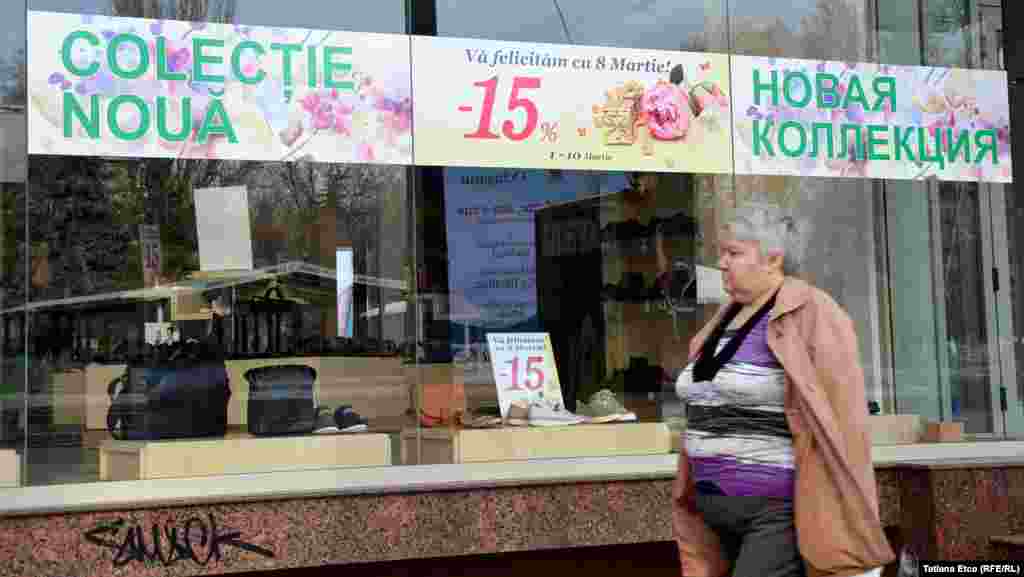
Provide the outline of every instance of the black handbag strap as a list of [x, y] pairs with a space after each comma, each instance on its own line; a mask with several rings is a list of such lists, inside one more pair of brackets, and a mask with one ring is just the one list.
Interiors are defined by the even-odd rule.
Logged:
[[777, 291], [758, 310], [754, 315], [747, 319], [721, 351], [717, 352], [718, 344], [725, 332], [727, 327], [742, 309], [743, 305], [739, 303], [734, 303], [720, 321], [702, 347], [700, 353], [693, 370], [693, 382], [704, 382], [713, 380], [719, 371], [735, 354], [745, 339], [760, 320], [771, 311], [776, 301]]

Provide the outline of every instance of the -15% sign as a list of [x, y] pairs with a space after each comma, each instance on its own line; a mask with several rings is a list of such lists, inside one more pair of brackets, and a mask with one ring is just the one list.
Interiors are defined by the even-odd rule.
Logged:
[[[523, 118], [520, 124], [511, 118], [506, 118], [501, 124], [501, 134], [495, 132], [494, 122], [495, 108], [497, 103], [500, 79], [497, 75], [487, 80], [476, 82], [472, 85], [481, 89], [483, 97], [475, 131], [463, 135], [468, 139], [499, 139], [503, 136], [508, 140], [516, 142], [527, 140], [540, 128], [541, 142], [558, 142], [558, 122], [541, 122], [540, 112], [530, 92], [541, 88], [541, 77], [517, 76], [512, 79], [511, 88], [504, 112], [508, 116]], [[458, 109], [463, 112], [474, 112], [474, 107], [470, 105], [461, 105]]]
[[501, 410], [504, 415], [512, 402], [530, 402], [542, 399], [557, 403], [562, 403], [561, 388], [549, 333], [488, 333], [487, 340]]
[[504, 389], [511, 392], [520, 391], [538, 391], [544, 388], [545, 383], [544, 356], [516, 356], [511, 359], [506, 360], [504, 364], [510, 366]]

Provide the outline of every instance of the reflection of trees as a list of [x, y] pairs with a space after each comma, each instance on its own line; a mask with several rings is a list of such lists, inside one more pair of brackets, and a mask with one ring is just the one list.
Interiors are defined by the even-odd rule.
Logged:
[[[329, 261], [319, 263], [333, 267], [334, 244], [338, 241], [352, 242], [359, 254], [367, 255], [402, 248], [404, 237], [396, 237], [397, 244], [379, 242], [382, 223], [399, 225], [402, 217], [404, 183], [402, 170], [394, 167], [301, 162], [262, 163], [248, 177], [257, 228], [269, 227], [287, 231], [286, 251], [290, 259]], [[318, 242], [332, 242], [330, 247], [319, 247]], [[271, 261], [275, 255], [265, 254], [263, 258]], [[400, 259], [402, 253], [390, 255]], [[325, 217], [333, 222], [324, 222]]]
[[[4, 254], [36, 255], [33, 264], [46, 264], [32, 293], [34, 300], [139, 288], [143, 281], [139, 224], [156, 224], [160, 228], [163, 263], [162, 277], [168, 281], [179, 280], [199, 267], [194, 191], [198, 188], [243, 185], [249, 189], [251, 215], [256, 225], [285, 233], [281, 241], [255, 253], [257, 267], [275, 263], [282, 256], [333, 267], [334, 248], [339, 239], [352, 241], [367, 268], [387, 255], [400, 263], [405, 245], [403, 232], [387, 243], [380, 242], [382, 222], [402, 223], [404, 200], [404, 171], [400, 168], [306, 162], [272, 163], [216, 159], [59, 157], [33, 156], [29, 165], [30, 194], [28, 204], [30, 243], [15, 240], [15, 234], [4, 234], [6, 243], [18, 242], [18, 248]], [[119, 16], [174, 19], [197, 22], [230, 22], [234, 19], [236, 0], [111, 0], [111, 13]], [[24, 272], [15, 272], [17, 258], [5, 260], [3, 283], [10, 298], [24, 295]], [[2, 197], [4, 207], [25, 201], [23, 192], [10, 191]], [[24, 215], [8, 221], [12, 233], [24, 229]]]
[[[396, 262], [403, 257], [404, 239], [401, 226], [404, 203], [404, 173], [400, 168], [305, 162], [279, 163], [202, 160], [126, 159], [33, 156], [28, 172], [32, 192], [28, 203], [32, 249], [45, 251], [49, 279], [32, 293], [35, 300], [142, 287], [142, 274], [138, 224], [151, 223], [160, 225], [163, 260], [162, 277], [174, 281], [199, 268], [194, 189], [212, 186], [247, 186], [254, 231], [271, 230], [282, 232], [280, 242], [254, 251], [258, 266], [274, 264], [283, 253], [287, 258], [331, 266], [337, 240], [349, 240], [364, 259], [361, 271], [376, 271], [381, 260]], [[24, 293], [15, 273], [4, 277], [10, 297]], [[394, 224], [395, 238], [381, 243], [382, 223]], [[12, 192], [2, 198], [14, 207], [20, 193]], [[10, 240], [24, 220], [10, 220], [13, 233], [4, 237]], [[16, 265], [5, 262], [5, 271]]]
[[194, 22], [232, 22], [236, 12], [237, 0], [111, 0], [112, 13], [117, 16], [152, 18], [156, 19], [163, 18]]
[[13, 55], [0, 59], [0, 104], [20, 107], [25, 104], [27, 91], [27, 70], [25, 52], [23, 47], [13, 51]]
[[[866, 33], [865, 6], [866, 0], [818, 0], [814, 11], [804, 16], [796, 27], [779, 17], [768, 19], [743, 16], [741, 9], [733, 8], [728, 27], [722, 16], [710, 17], [706, 19], [704, 30], [689, 37], [682, 45], [683, 50], [725, 50], [730, 47], [738, 54], [802, 58], [842, 60], [863, 59], [866, 55], [868, 40]], [[726, 38], [727, 30], [731, 30], [732, 40]]]

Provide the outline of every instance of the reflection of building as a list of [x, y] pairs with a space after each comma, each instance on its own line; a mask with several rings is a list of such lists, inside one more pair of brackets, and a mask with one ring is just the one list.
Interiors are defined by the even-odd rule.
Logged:
[[[334, 326], [336, 273], [333, 269], [296, 262], [286, 263], [254, 270], [213, 274], [195, 274], [191, 280], [150, 288], [37, 302], [0, 311], [6, 323], [16, 323], [27, 310], [38, 327], [52, 327], [53, 333], [45, 331], [37, 337], [52, 344], [45, 348], [55, 357], [87, 361], [96, 355], [118, 357], [144, 343], [144, 323], [149, 322], [179, 323], [184, 338], [202, 336], [213, 316], [210, 304], [215, 296], [225, 297], [229, 314], [224, 318], [228, 326], [226, 348], [239, 354], [320, 352], [326, 344], [325, 326]], [[356, 284], [383, 290], [397, 298], [404, 286], [401, 281], [355, 275]], [[392, 351], [402, 344], [400, 333], [392, 332], [374, 340], [379, 351], [389, 339]], [[19, 333], [12, 324], [5, 333], [10, 347]], [[358, 346], [367, 348], [370, 344], [365, 335], [357, 335]], [[271, 314], [275, 321], [258, 318], [263, 313]], [[369, 311], [360, 311], [365, 319]]]

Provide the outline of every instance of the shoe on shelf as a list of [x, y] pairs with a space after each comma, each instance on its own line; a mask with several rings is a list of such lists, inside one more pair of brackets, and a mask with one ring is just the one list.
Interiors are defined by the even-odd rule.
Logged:
[[464, 416], [462, 423], [463, 426], [467, 428], [497, 428], [503, 425], [502, 417], [485, 414], [470, 414]]
[[362, 432], [368, 430], [368, 424], [367, 419], [361, 416], [352, 409], [351, 406], [343, 405], [336, 410], [334, 414], [334, 419], [338, 428], [342, 433], [355, 432]]
[[334, 419], [331, 409], [327, 407], [318, 407], [315, 422], [314, 433], [319, 434], [335, 434], [341, 432]]
[[319, 434], [332, 434], [362, 432], [368, 429], [367, 420], [359, 415], [348, 405], [342, 405], [333, 411], [328, 407], [322, 407], [318, 408], [314, 433]]
[[584, 404], [580, 412], [591, 418], [590, 422], [598, 423], [613, 422], [628, 422], [637, 420], [636, 414], [630, 411], [623, 405], [612, 391], [608, 389], [603, 389], [591, 395], [588, 402]]
[[504, 420], [504, 424], [511, 426], [524, 426], [528, 424], [530, 406], [524, 402], [515, 401], [511, 403]]
[[568, 412], [560, 403], [554, 404], [542, 401], [536, 401], [529, 406], [529, 411], [528, 422], [530, 426], [550, 426], [573, 425], [588, 422], [587, 417]]

